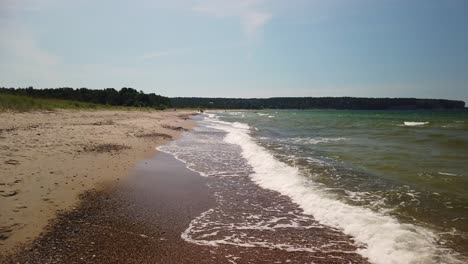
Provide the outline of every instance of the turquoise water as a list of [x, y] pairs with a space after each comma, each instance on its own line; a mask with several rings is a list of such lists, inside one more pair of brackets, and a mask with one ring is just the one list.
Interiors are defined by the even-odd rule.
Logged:
[[409, 223], [426, 228], [438, 234], [440, 245], [452, 249], [464, 255], [468, 255], [468, 112], [396, 111], [351, 111], [317, 110], [302, 111], [296, 110], [263, 110], [259, 111], [217, 112], [218, 120], [248, 124], [251, 130], [250, 134], [258, 144], [267, 149], [280, 161], [299, 169], [302, 175], [320, 185], [322, 189], [342, 201], [352, 205], [365, 207], [394, 217], [402, 223]]

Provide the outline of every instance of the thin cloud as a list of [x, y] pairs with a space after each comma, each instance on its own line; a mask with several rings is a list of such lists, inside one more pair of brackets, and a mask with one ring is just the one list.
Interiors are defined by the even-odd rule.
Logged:
[[37, 42], [35, 34], [19, 25], [13, 23], [9, 23], [4, 27], [0, 27], [0, 35], [9, 37], [4, 38], [0, 38], [0, 57], [4, 65], [9, 65], [8, 70], [9, 74], [4, 72], [3, 78], [8, 78], [9, 75], [14, 76], [24, 74], [31, 76], [35, 76], [39, 79], [53, 80], [57, 79], [56, 70], [61, 62], [60, 57], [40, 47]]
[[271, 14], [264, 12], [252, 12], [247, 14], [242, 18], [242, 22], [244, 29], [245, 33], [250, 36], [252, 36], [256, 35], [258, 31], [266, 25], [271, 18], [272, 16]]
[[138, 61], [142, 62], [144, 61], [156, 59], [161, 57], [181, 55], [201, 53], [210, 53], [215, 51], [226, 50], [245, 47], [249, 45], [249, 41], [237, 41], [239, 42], [225, 43], [202, 47], [196, 48], [198, 49], [192, 48], [186, 48], [174, 49], [154, 51], [146, 53], [137, 57], [136, 57]]
[[14, 14], [15, 12], [28, 11], [38, 11], [45, 8], [49, 7], [54, 4], [56, 4], [57, 0], [0, 0], [0, 14]]
[[272, 13], [264, 9], [261, 5], [266, 1], [260, 0], [241, 0], [237, 1], [227, 0], [204, 0], [193, 9], [198, 12], [221, 18], [226, 17], [238, 17], [243, 28], [245, 34], [250, 37], [256, 36], [265, 25], [272, 19]]
[[156, 51], [147, 53], [142, 55], [138, 57], [138, 60], [143, 61], [149, 60], [161, 57], [175, 55], [180, 55], [188, 52], [190, 50], [186, 49], [179, 49], [177, 50], [172, 50]]

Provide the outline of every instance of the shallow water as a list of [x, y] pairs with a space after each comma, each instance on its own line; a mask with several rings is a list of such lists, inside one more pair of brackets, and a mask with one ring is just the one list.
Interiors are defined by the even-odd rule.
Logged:
[[[314, 217], [321, 224], [340, 230], [354, 239], [358, 247], [357, 252], [376, 263], [458, 263], [468, 251], [468, 165], [468, 116], [466, 112], [356, 111], [281, 111], [259, 111], [217, 112], [200, 116], [200, 125], [181, 139], [162, 148], [187, 163], [189, 167], [208, 177], [218, 177], [223, 184], [234, 178], [227, 177], [223, 180], [220, 176], [248, 176], [251, 181], [267, 190], [275, 191], [287, 197], [305, 213]], [[307, 248], [307, 243], [301, 246], [294, 243], [293, 248]], [[279, 242], [269, 241], [268, 246], [279, 246]], [[289, 219], [288, 225], [297, 224], [297, 219]], [[259, 245], [268, 241], [253, 239]], [[268, 215], [258, 210], [259, 215]], [[234, 184], [232, 188], [240, 188]]]

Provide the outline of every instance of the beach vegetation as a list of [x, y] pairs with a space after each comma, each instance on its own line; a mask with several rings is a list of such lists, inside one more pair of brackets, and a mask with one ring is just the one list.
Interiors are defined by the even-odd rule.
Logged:
[[0, 103], [3, 107], [12, 108], [32, 108], [43, 107], [64, 108], [93, 108], [109, 106], [116, 106], [157, 109], [164, 109], [171, 106], [171, 102], [169, 98], [151, 93], [147, 94], [141, 91], [125, 87], [119, 90], [113, 88], [99, 89], [95, 89], [81, 88], [77, 89], [65, 87], [63, 88], [54, 88], [36, 89], [32, 87], [24, 88], [6, 88], [4, 87], [0, 89], [1, 100]]
[[154, 110], [154, 108], [144, 107], [135, 107], [117, 106], [98, 104], [89, 103], [67, 100], [54, 99], [34, 98], [33, 97], [0, 93], [0, 111], [17, 111], [21, 112], [25, 111], [42, 110], [68, 109], [83, 110]]

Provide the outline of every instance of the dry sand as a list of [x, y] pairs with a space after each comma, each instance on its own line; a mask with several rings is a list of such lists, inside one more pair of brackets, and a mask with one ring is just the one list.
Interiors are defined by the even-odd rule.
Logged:
[[178, 136], [183, 131], [192, 127], [195, 123], [187, 118], [193, 112], [95, 111], [68, 111], [63, 110], [20, 113], [4, 112], [0, 114], [0, 253], [5, 253], [26, 242], [30, 241], [38, 236], [50, 220], [54, 218], [59, 211], [73, 209], [78, 201], [79, 194], [87, 190], [98, 189], [110, 182], [114, 182], [125, 177], [138, 160], [148, 157], [155, 152], [154, 148]]

